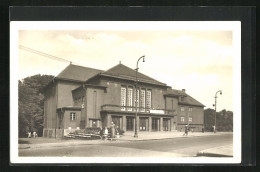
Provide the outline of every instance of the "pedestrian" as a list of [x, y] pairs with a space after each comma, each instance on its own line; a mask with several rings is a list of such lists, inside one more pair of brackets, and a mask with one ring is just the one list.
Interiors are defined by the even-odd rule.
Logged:
[[185, 134], [184, 132], [183, 137], [184, 135], [188, 136], [188, 125], [186, 125], [185, 128]]
[[28, 138], [31, 138], [31, 132], [29, 130], [28, 134]]
[[108, 131], [107, 127], [105, 127], [103, 137], [104, 135], [104, 140], [107, 140], [108, 135]]
[[36, 138], [37, 133], [34, 131], [33, 133], [33, 137]]
[[202, 133], [204, 133], [204, 127], [202, 127]]
[[111, 141], [114, 137], [115, 139], [115, 125], [112, 121], [111, 123]]
[[213, 132], [215, 133], [216, 132], [215, 127], [215, 125], [211, 126], [213, 127]]

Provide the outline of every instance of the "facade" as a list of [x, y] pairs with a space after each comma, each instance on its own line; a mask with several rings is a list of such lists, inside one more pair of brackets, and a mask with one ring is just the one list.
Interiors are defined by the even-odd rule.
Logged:
[[88, 127], [110, 127], [112, 120], [117, 127], [125, 131], [135, 131], [135, 115], [137, 110], [137, 130], [141, 132], [166, 131], [182, 131], [187, 124], [195, 131], [201, 131], [204, 123], [204, 105], [185, 93], [185, 90], [175, 90], [165, 84], [138, 72], [137, 79], [138, 77], [137, 90], [136, 87], [136, 71], [120, 63], [109, 70], [105, 71], [78, 66], [71, 64], [66, 68], [46, 87], [45, 94], [46, 99], [44, 105], [44, 129], [43, 133], [44, 137], [61, 137], [74, 130], [80, 129], [84, 129]]

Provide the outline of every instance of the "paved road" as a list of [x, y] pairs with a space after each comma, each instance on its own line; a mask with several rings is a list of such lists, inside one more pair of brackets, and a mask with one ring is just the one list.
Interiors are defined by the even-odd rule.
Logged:
[[156, 157], [160, 156], [164, 157], [181, 156], [196, 156], [197, 152], [207, 149], [220, 146], [229, 145], [233, 143], [232, 134], [227, 134], [223, 135], [215, 135], [199, 137], [186, 137], [169, 139], [159, 140], [135, 141], [107, 141], [100, 144], [88, 144], [76, 146], [64, 147], [55, 147], [35, 149], [19, 149], [19, 156], [57, 156], [80, 157], [127, 157], [152, 156]]

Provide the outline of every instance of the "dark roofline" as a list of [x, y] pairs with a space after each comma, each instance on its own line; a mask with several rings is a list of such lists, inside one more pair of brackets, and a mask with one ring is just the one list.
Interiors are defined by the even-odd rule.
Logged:
[[59, 111], [57, 110], [62, 110], [60, 111], [65, 110], [81, 110], [81, 107], [79, 106], [67, 106], [65, 107], [58, 108], [55, 110]]
[[54, 80], [59, 80], [72, 82], [85, 83], [85, 81], [77, 80], [64, 78], [56, 77], [55, 76]]
[[188, 105], [201, 107], [205, 107], [205, 105], [199, 105], [195, 104], [197, 105], [193, 104], [192, 104], [184, 102], [178, 102], [179, 105]]
[[95, 85], [89, 84], [85, 84], [83, 85], [82, 85], [72, 90], [72, 92], [73, 92], [81, 88], [85, 88], [83, 86], [87, 87], [100, 88], [104, 89], [108, 88], [105, 86]]
[[[102, 74], [98, 74], [99, 76], [103, 76], [108, 77], [121, 79], [126, 80], [132, 81], [136, 81], [136, 80], [132, 78], [128, 78], [119, 76], [109, 75], [101, 73]], [[138, 78], [138, 83], [148, 83], [149, 84], [162, 86], [169, 87], [167, 85], [163, 83], [161, 84], [152, 82], [151, 80], [151, 82], [144, 79], [142, 79]]]
[[[110, 71], [117, 67], [121, 65], [121, 66], [125, 66], [124, 67], [134, 71], [136, 71], [136, 69], [133, 69], [121, 63], [119, 64], [118, 64], [105, 71], [101, 72], [101, 75], [112, 76], [117, 77], [117, 75], [107, 74], [105, 73], [108, 72], [109, 74], [109, 70]], [[161, 85], [165, 84], [166, 86], [166, 84], [156, 80], [156, 79], [153, 78], [140, 72], [138, 72], [139, 75], [141, 74], [142, 75], [147, 78], [149, 79], [147, 79], [143, 78], [139, 76], [139, 77], [139, 79], [146, 80], [149, 82], [150, 79], [150, 82], [161, 83], [157, 85]], [[126, 78], [127, 80], [129, 76], [127, 76]], [[124, 76], [121, 75], [122, 79]], [[132, 77], [131, 75], [130, 77]]]
[[83, 68], [86, 68], [99, 71], [102, 72], [103, 70], [92, 68], [78, 65], [72, 64], [70, 64], [66, 67], [55, 77], [60, 78], [58, 77], [57, 76], [58, 76], [62, 74], [69, 66], [75, 66]]

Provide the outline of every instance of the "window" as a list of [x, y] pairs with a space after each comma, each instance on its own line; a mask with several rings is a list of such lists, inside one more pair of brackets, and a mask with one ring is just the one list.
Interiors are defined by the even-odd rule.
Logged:
[[[128, 106], [132, 106], [133, 98], [132, 100], [133, 95], [132, 97], [133, 93], [133, 89], [132, 88], [128, 88], [128, 103], [127, 101], [128, 105]], [[128, 108], [128, 111], [132, 111], [132, 108]]]
[[189, 107], [189, 111], [192, 111], [192, 107]]
[[192, 117], [189, 117], [189, 122], [192, 122]]
[[70, 120], [72, 121], [76, 120], [76, 113], [75, 112], [71, 112], [70, 115]]
[[[126, 87], [121, 87], [121, 106], [126, 106]], [[125, 107], [121, 107], [121, 110], [125, 110]]]
[[181, 122], [184, 122], [185, 118], [183, 117], [181, 117]]
[[[137, 91], [135, 90], [134, 100], [135, 104], [134, 103], [135, 107], [137, 103], [137, 107], [139, 107], [139, 90], [137, 88]], [[137, 94], [137, 99], [136, 96], [136, 92]]]
[[151, 107], [151, 90], [147, 90], [146, 104], [146, 106], [149, 110]]
[[181, 105], [181, 111], [184, 111], [185, 110], [183, 105], [182, 107]]
[[144, 112], [145, 108], [144, 110], [145, 106], [145, 90], [143, 89], [141, 89], [141, 108], [142, 106], [141, 111]]

